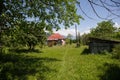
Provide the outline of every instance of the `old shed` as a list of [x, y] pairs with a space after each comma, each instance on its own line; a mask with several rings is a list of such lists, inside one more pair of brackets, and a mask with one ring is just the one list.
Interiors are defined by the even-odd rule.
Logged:
[[113, 45], [120, 44], [120, 41], [114, 40], [103, 39], [90, 37], [89, 40], [90, 40], [89, 45], [89, 49], [91, 53], [100, 53], [104, 51], [106, 51], [111, 52], [113, 47], [115, 46]]

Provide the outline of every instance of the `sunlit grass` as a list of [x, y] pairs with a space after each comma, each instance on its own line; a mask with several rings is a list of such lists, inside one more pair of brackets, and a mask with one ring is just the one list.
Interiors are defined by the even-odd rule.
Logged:
[[[113, 74], [107, 73], [107, 70], [112, 68], [115, 67], [117, 68], [117, 66], [119, 67], [117, 71], [119, 72], [116, 72], [113, 68], [113, 71], [116, 75], [114, 75], [111, 77], [118, 77], [114, 79], [120, 79], [119, 76], [115, 76], [118, 74], [120, 73], [119, 71], [120, 69], [120, 64], [119, 60], [115, 59], [112, 58], [112, 54], [103, 55], [99, 54], [85, 54], [83, 53], [85, 48], [87, 48], [87, 46], [82, 46], [79, 48], [75, 48], [75, 45], [68, 45], [64, 46], [59, 46], [49, 47], [45, 47], [38, 52], [34, 52], [24, 53], [25, 52], [16, 55], [20, 55], [24, 56], [25, 60], [27, 60], [26, 63], [22, 57], [22, 59], [23, 63], [27, 64], [28, 62], [28, 65], [24, 65], [24, 66], [28, 66], [25, 68], [29, 70], [27, 71], [32, 73], [28, 74], [30, 73], [23, 74], [25, 75], [25, 79], [32, 80], [37, 80], [35, 79], [42, 80], [115, 80], [108, 77], [110, 76]], [[19, 77], [17, 74], [17, 78], [19, 79]], [[34, 73], [31, 72], [33, 69]], [[30, 64], [30, 68], [27, 68], [29, 66]], [[23, 68], [25, 67], [19, 66]], [[19, 60], [18, 61], [19, 63]], [[19, 74], [19, 71], [18, 72]]]

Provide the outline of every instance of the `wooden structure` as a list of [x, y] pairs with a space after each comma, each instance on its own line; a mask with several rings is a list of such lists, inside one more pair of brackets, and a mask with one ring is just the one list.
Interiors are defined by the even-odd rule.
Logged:
[[64, 37], [58, 33], [55, 33], [51, 35], [47, 38], [47, 45], [50, 47], [54, 45], [64, 45], [65, 43]]
[[103, 39], [97, 38], [91, 38], [93, 37], [89, 38], [90, 42], [89, 43], [89, 49], [91, 53], [100, 53], [104, 51], [106, 51], [111, 52], [113, 47], [115, 46], [113, 45], [120, 44], [120, 41], [110, 40]]

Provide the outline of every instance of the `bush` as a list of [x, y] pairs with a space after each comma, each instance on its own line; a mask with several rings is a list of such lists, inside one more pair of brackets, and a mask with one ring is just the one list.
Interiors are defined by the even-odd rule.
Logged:
[[102, 54], [107, 55], [111, 53], [106, 50], [103, 50], [103, 52], [102, 50], [100, 54]]
[[120, 59], [120, 43], [119, 45], [115, 45], [115, 48], [114, 46], [112, 53], [113, 51], [113, 57], [118, 58], [116, 59]]

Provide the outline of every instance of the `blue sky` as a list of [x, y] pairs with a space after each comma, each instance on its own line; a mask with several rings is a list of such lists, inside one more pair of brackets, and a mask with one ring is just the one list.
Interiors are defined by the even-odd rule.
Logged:
[[[97, 23], [98, 23], [104, 20], [103, 19], [98, 18], [92, 10], [92, 9], [89, 4], [86, 0], [80, 0], [82, 9], [88, 14], [86, 15], [88, 15], [93, 18], [95, 19], [91, 19], [84, 15], [81, 11], [79, 7], [78, 8], [78, 9], [77, 13], [81, 15], [81, 17], [82, 15], [85, 20], [81, 20], [80, 22], [80, 26], [79, 24], [78, 28], [80, 32], [83, 31], [84, 31], [91, 28], [96, 27]], [[102, 8], [98, 7], [97, 6], [96, 10], [100, 16], [105, 17], [108, 15], [108, 12]], [[115, 18], [117, 19], [113, 19], [113, 23], [114, 21], [115, 23], [120, 25], [120, 18]], [[96, 7], [96, 6], [95, 5], [95, 7]], [[112, 16], [111, 15], [111, 17], [112, 17]]]
[[[77, 14], [81, 15], [84, 19], [85, 20], [80, 20], [80, 25], [77, 25], [78, 29], [78, 30], [81, 34], [86, 33], [88, 33], [89, 32], [91, 28], [93, 28], [97, 26], [97, 22], [98, 23], [102, 21], [104, 20], [99, 18], [98, 18], [92, 10], [92, 9], [89, 4], [87, 0], [79, 0], [82, 8], [84, 11], [85, 13], [86, 11], [87, 15], [95, 19], [91, 19], [86, 16], [84, 15], [86, 14], [83, 14], [78, 5], [77, 8]], [[58, 33], [59, 33], [66, 36], [68, 34], [72, 34], [74, 37], [75, 33], [74, 26], [71, 26], [70, 28], [66, 30], [62, 28], [62, 29], [56, 32], [56, 31], [53, 32]], [[102, 8], [94, 6], [96, 7], [96, 10], [100, 16], [105, 17], [109, 14], [107, 11]], [[120, 24], [120, 17], [113, 19], [113, 22], [117, 25], [115, 26], [119, 26]], [[114, 17], [115, 16], [111, 16], [110, 18]], [[120, 13], [116, 13], [119, 14], [120, 14]]]

